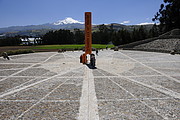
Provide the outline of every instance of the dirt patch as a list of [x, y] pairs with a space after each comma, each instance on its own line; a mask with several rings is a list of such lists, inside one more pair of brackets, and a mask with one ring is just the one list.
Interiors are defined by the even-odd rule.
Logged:
[[29, 49], [33, 46], [6, 46], [4, 47], [0, 47], [0, 52], [3, 52], [11, 50], [15, 50], [24, 49]]
[[[0, 53], [13, 50], [27, 49], [30, 49], [35, 46], [6, 46], [4, 47], [0, 47]], [[38, 52], [55, 52], [59, 50], [55, 49], [32, 49], [33, 51]]]

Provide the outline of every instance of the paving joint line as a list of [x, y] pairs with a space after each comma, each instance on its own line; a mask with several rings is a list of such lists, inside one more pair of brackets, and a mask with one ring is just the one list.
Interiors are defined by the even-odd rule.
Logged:
[[[13, 76], [9, 78], [47, 78], [51, 76], [44, 76], [46, 77], [42, 76]], [[0, 76], [1, 77], [8, 77], [6, 76]]]
[[[26, 84], [29, 83], [39, 78], [38, 77], [35, 77], [35, 78], [26, 82], [23, 83], [18, 86], [9, 89], [7, 91], [4, 91], [4, 92], [0, 93], [0, 95], [9, 92], [18, 88], [19, 88], [24, 85]], [[42, 76], [47, 73], [42, 74]], [[47, 78], [43, 78], [43, 79], [47, 79]], [[40, 77], [39, 77], [40, 78]], [[41, 81], [41, 80], [40, 81]]]
[[83, 78], [83, 76], [78, 76], [72, 77], [67, 76], [63, 77], [56, 77], [59, 78], [73, 78], [71, 79], [76, 78]]
[[[68, 80], [64, 81], [64, 82], [60, 84], [56, 87], [43, 97], [39, 100], [33, 105], [27, 109], [27, 110], [22, 113], [21, 112], [21, 116], [20, 114], [16, 119], [17, 120], [23, 116], [24, 115], [26, 115], [24, 114], [30, 111], [30, 110], [41, 102], [52, 93], [64, 84], [68, 81], [70, 80]], [[71, 71], [72, 71], [72, 70], [71, 69]], [[73, 75], [72, 74], [72, 76], [73, 76]]]
[[[162, 115], [155, 109], [147, 104], [143, 101], [140, 100], [140, 102], [149, 108], [153, 111], [158, 115], [162, 117], [163, 119], [168, 120], [168, 118], [167, 117]], [[136, 99], [138, 98], [132, 93], [127, 90], [123, 87], [113, 80], [109, 79], [111, 81], [122, 89], [126, 91], [128, 93], [133, 97]]]
[[123, 76], [123, 77], [132, 82], [135, 82], [136, 83], [144, 86], [157, 91], [170, 96], [175, 98], [180, 99], [180, 93], [178, 93], [166, 88], [156, 84], [151, 84], [151, 85], [141, 82], [134, 80], [134, 79]]
[[135, 76], [140, 76], [132, 72], [128, 71], [126, 71]]
[[0, 102], [37, 102], [39, 100], [8, 100], [0, 99]]
[[23, 64], [21, 65], [26, 64], [24, 65], [29, 64], [36, 64], [34, 63], [0, 63], [0, 64], [4, 65], [2, 64], [11, 64], [9, 65], [13, 64], [17, 65], [15, 64], [21, 64], [19, 65]]
[[1, 69], [0, 71], [9, 70], [20, 70], [24, 68], [14, 68], [16, 69], [12, 68], [14, 69]]
[[[0, 98], [1, 98], [8, 95], [12, 94], [16, 92], [18, 92], [22, 90], [26, 89], [33, 86], [46, 81], [50, 79], [52, 79], [56, 77], [67, 73], [73, 70], [75, 69], [73, 69], [68, 71], [55, 75], [40, 81], [38, 81], [29, 85], [23, 87], [9, 92], [5, 93], [1, 95], [0, 94]], [[79, 68], [74, 68], [77, 69], [82, 67], [77, 67]]]
[[[138, 98], [133, 94], [120, 85], [116, 82], [110, 78], [108, 78], [111, 82], [115, 84], [123, 90], [130, 94], [130, 95], [136, 99]], [[157, 111], [153, 108], [146, 104], [145, 102], [141, 101], [140, 102], [149, 108], [153, 111], [158, 115], [162, 117], [163, 119], [167, 120], [169, 119], [165, 116], [163, 116]], [[99, 72], [100, 72], [100, 71], [99, 70]], [[103, 73], [102, 72], [102, 74], [103, 74]]]
[[44, 100], [42, 99], [44, 99], [48, 96], [58, 88], [64, 84], [64, 83], [68, 81], [67, 79], [66, 81], [62, 83], [56, 87], [51, 91], [43, 97], [33, 105], [27, 109], [27, 110], [22, 113], [21, 112], [21, 116], [20, 114], [16, 119], [17, 120], [23, 116], [24, 114], [28, 112], [34, 107], [38, 104]]
[[137, 101], [144, 100], [142, 101], [155, 100], [173, 100], [175, 99], [170, 97], [164, 98], [136, 98], [138, 97], [131, 99], [101, 99], [97, 100], [100, 102], [111, 101]]
[[[131, 81], [139, 84], [149, 88], [157, 91], [167, 95], [171, 96], [175, 98], [180, 99], [180, 94], [178, 93], [163, 87], [159, 85], [154, 84], [153, 86], [140, 82], [137, 81], [132, 79], [133, 78], [130, 78], [126, 76], [121, 76], [119, 77], [124, 78]], [[103, 74], [103, 73], [99, 71], [99, 72]], [[108, 77], [109, 79], [111, 78], [109, 77]], [[137, 76], [132, 76], [135, 77]]]
[[20, 86], [16, 86], [5, 91], [1, 93], [0, 94], [1, 95], [2, 95], [13, 90], [14, 89], [18, 88], [29, 82], [30, 82], [38, 78], [34, 78], [34, 79], [28, 81], [24, 83], [19, 85]]
[[52, 102], [58, 103], [71, 102], [79, 102], [81, 100], [44, 100], [41, 102], [47, 103], [51, 102], [54, 103]]
[[165, 68], [157, 67], [152, 68], [156, 70], [157, 69], [158, 69], [171, 70], [180, 70], [180, 69], [176, 68]]
[[53, 55], [49, 57], [45, 60], [42, 62], [36, 63], [32, 65], [28, 66], [28, 67], [21, 70], [10, 75], [0, 80], [0, 82], [7, 79], [8, 78], [18, 74], [26, 70], [31, 68], [36, 65], [44, 63], [57, 54], [59, 54], [57, 53], [55, 54], [53, 54]]
[[165, 75], [137, 75], [135, 76], [125, 76], [128, 77], [159, 77], [157, 76], [161, 77]]
[[68, 54], [65, 54], [65, 55], [75, 59], [77, 58], [73, 56]]
[[[137, 57], [137, 59], [141, 59], [148, 58], [152, 58], [149, 56], [145, 56], [147, 57], [142, 56], [144, 57]], [[166, 56], [164, 54], [162, 55], [157, 55], [152, 57], [162, 56]]]
[[[120, 76], [121, 75], [117, 76], [96, 76], [93, 78], [108, 78], [106, 77], [113, 78], [122, 78], [127, 77], [127, 78], [140, 77], [163, 77], [163, 75], [145, 75], [131, 76], [122, 76], [124, 75]], [[112, 74], [114, 74], [113, 72]]]
[[180, 81], [168, 75], [157, 70], [151, 67], [146, 65], [139, 61], [131, 57], [120, 52], [121, 54], [129, 58], [134, 61], [135, 61], [140, 64], [143, 65], [143, 66], [148, 68], [156, 72], [169, 78], [171, 78], [169, 79], [177, 82], [180, 83]]
[[158, 61], [154, 62], [148, 61], [150, 62], [141, 62], [144, 63], [179, 63], [180, 61]]

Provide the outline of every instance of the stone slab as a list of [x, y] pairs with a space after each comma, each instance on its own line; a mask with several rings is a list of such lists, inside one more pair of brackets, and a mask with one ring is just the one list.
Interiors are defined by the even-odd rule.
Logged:
[[163, 119], [162, 117], [140, 102], [141, 101], [106, 101], [102, 102], [98, 102], [98, 105], [100, 120], [132, 120], [159, 120]]
[[109, 79], [105, 78], [95, 78], [95, 88], [97, 99], [128, 99], [133, 98], [129, 93], [122, 89], [118, 86], [110, 81]]
[[[50, 92], [56, 87], [60, 84], [62, 84], [64, 80], [62, 79], [56, 78], [58, 79], [51, 79], [41, 83], [33, 86], [31, 87], [26, 88], [19, 91], [18, 92], [18, 88], [13, 94], [13, 90], [12, 93], [12, 94], [6, 96], [2, 99], [11, 100], [39, 100], [43, 97], [45, 96]], [[31, 85], [30, 83], [29, 87]], [[19, 89], [21, 89], [20, 87]]]
[[158, 99], [156, 98], [167, 98], [171, 96], [166, 95], [165, 94], [149, 88], [133, 82], [127, 79], [123, 78], [112, 78], [112, 79], [125, 89], [134, 95], [135, 97], [141, 99], [154, 98]]
[[176, 92], [180, 93], [180, 82], [175, 82], [177, 81], [171, 80], [171, 79], [164, 76], [152, 76], [150, 77], [130, 77], [133, 79], [141, 82], [147, 84], [151, 85], [152, 84], [156, 84], [168, 89]]
[[1, 117], [0, 119], [5, 120], [11, 120], [15, 119], [25, 111], [31, 106], [35, 103], [33, 102], [15, 102], [11, 101], [13, 102], [9, 101], [0, 101], [0, 117]]
[[170, 99], [163, 99], [165, 100], [161, 99], [156, 99], [158, 100], [150, 100], [144, 101], [147, 105], [148, 103], [148, 105], [156, 110], [161, 114], [169, 119], [176, 120], [180, 119], [179, 118], [180, 112], [180, 100], [176, 99], [178, 100]]
[[28, 69], [24, 71], [23, 71], [16, 75], [17, 76], [41, 76], [46, 73], [50, 71], [43, 68], [31, 68], [29, 69]]
[[0, 71], [0, 76], [9, 76], [13, 74], [14, 73], [18, 72], [20, 70], [2, 70], [4, 71]]
[[18, 86], [33, 79], [34, 78], [19, 77], [21, 78], [17, 77], [16, 78], [12, 77], [9, 77], [11, 78], [7, 78], [6, 80], [0, 82], [0, 93], [4, 92], [8, 90]]
[[88, 66], [79, 63], [79, 57], [83, 52], [81, 51], [59, 53], [55, 52], [45, 52], [21, 55], [10, 56], [11, 60], [0, 59], [0, 119], [16, 119], [20, 120], [23, 119], [28, 120], [35, 119], [39, 120], [46, 119], [66, 119], [70, 120], [81, 119], [80, 115], [91, 118], [97, 118], [101, 120], [112, 120], [126, 119], [139, 120], [156, 120], [167, 119], [178, 120], [180, 115], [179, 87], [180, 75], [180, 55], [171, 55], [163, 53], [158, 53], [138, 51], [121, 50], [117, 51], [108, 50], [99, 51], [99, 55], [96, 58], [96, 69], [89, 70]]
[[72, 82], [74, 81], [69, 81], [69, 83], [65, 83], [65, 84], [61, 86], [50, 94], [45, 100], [80, 100], [81, 94], [82, 84], [82, 80], [80, 81], [77, 82], [79, 83]]
[[0, 64], [1, 71], [3, 69], [14, 69], [21, 68], [25, 68], [31, 65], [32, 64]]
[[78, 115], [79, 107], [79, 102], [41, 102], [28, 112], [23, 115], [23, 116], [18, 119], [22, 120], [20, 119], [26, 120], [30, 120], [34, 119], [39, 120], [76, 120]]

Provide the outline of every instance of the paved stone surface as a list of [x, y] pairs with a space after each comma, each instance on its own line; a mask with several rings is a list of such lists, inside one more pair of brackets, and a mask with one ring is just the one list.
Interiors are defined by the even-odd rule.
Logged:
[[87, 66], [79, 63], [79, 56], [84, 52], [80, 51], [60, 53], [52, 52], [46, 52], [21, 55], [10, 56], [11, 60], [5, 60], [0, 57], [0, 119], [5, 120], [30, 120], [34, 119], [39, 120], [73, 120], [77, 119], [82, 120], [164, 120], [180, 120], [180, 55], [173, 55], [160, 53], [133, 51], [125, 51], [123, 50], [119, 51], [105, 50], [103, 51], [99, 51], [99, 55], [96, 58], [96, 69], [91, 69]]

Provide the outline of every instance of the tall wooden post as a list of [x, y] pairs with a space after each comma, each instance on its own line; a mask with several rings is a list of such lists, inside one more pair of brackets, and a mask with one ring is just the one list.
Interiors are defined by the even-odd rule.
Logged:
[[85, 54], [91, 54], [92, 52], [92, 23], [91, 16], [91, 12], [85, 12]]
[[84, 64], [88, 63], [87, 62], [87, 56], [85, 55], [93, 53], [92, 52], [92, 23], [91, 16], [91, 12], [85, 12], [85, 53], [80, 56], [80, 62]]

